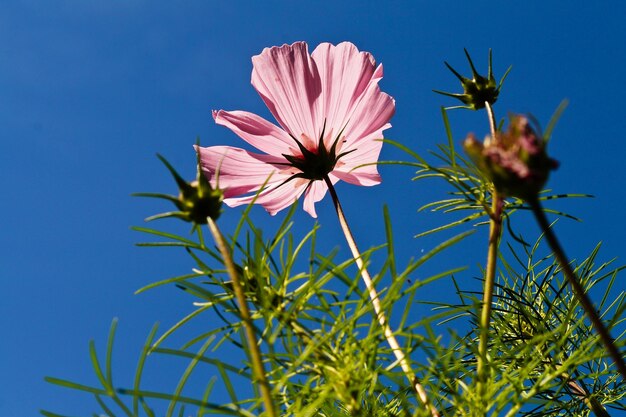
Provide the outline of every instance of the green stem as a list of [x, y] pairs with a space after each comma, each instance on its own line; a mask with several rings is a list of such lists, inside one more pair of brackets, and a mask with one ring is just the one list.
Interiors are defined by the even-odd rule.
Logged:
[[[497, 265], [497, 261], [502, 225], [502, 207], [503, 199], [494, 187], [492, 195], [492, 204], [490, 214], [490, 221], [487, 260], [485, 271], [482, 305], [479, 330], [480, 329], [477, 363], [477, 385], [480, 398], [486, 411], [486, 406], [485, 402], [487, 383], [489, 378], [488, 357], [488, 346], [494, 287]], [[490, 103], [486, 101], [485, 106], [488, 114], [492, 140], [497, 141], [495, 117]]]
[[489, 123], [490, 127], [490, 131], [492, 140], [497, 142], [498, 141], [498, 137], [496, 134], [496, 121], [493, 109], [490, 103], [486, 101], [485, 104], [485, 108], [488, 114]]
[[[568, 375], [563, 375], [564, 379], [568, 379], [567, 385], [570, 393], [584, 401], [591, 410], [599, 417], [610, 417], [610, 415], [596, 398], [590, 398], [587, 391], [582, 387], [581, 387], [574, 381], [570, 379]], [[514, 417], [526, 402], [527, 401], [522, 400], [513, 405], [504, 417]], [[528, 399], [533, 397], [543, 390], [542, 389], [541, 385], [535, 385], [523, 395], [524, 399]], [[547, 378], [549, 381], [551, 378]]]
[[[583, 380], [579, 378], [575, 379], [564, 371], [561, 375], [561, 379], [565, 381], [566, 389], [569, 393], [569, 394], [585, 403], [585, 404], [597, 417], [610, 417], [610, 415], [600, 402], [595, 396], [591, 396], [590, 393]], [[557, 367], [554, 362], [554, 358], [552, 356], [548, 356], [548, 362], [551, 366], [552, 373], [557, 371]], [[538, 346], [535, 346], [535, 350], [538, 357], [542, 357], [544, 355], [542, 347]], [[575, 376], [579, 377], [577, 371]], [[567, 354], [563, 356], [567, 359]]]
[[589, 318], [592, 324], [613, 360], [617, 369], [622, 376], [622, 378], [626, 378], [626, 367], [623, 356], [616, 347], [613, 339], [600, 318], [595, 308], [576, 275], [572, 269], [566, 256], [560, 244], [549, 223], [539, 200], [536, 198], [528, 202], [557, 260], [571, 287], [573, 292]]
[[215, 222], [210, 218], [208, 218], [208, 225], [223, 258], [229, 276], [232, 281], [233, 287], [238, 304], [250, 351], [254, 376], [258, 384], [268, 417], [278, 417], [272, 398], [270, 385], [267, 379], [251, 317], [241, 283], [229, 249], [224, 238]]
[[487, 256], [480, 321], [479, 352], [477, 361], [478, 384], [480, 396], [484, 399], [486, 389], [486, 385], [489, 378], [488, 356], [489, 331], [491, 318], [494, 287], [497, 265], [497, 261], [502, 225], [502, 215], [501, 211], [502, 199], [497, 191], [494, 190], [492, 197], [492, 203]]
[[411, 383], [419, 398], [423, 405], [429, 408], [430, 412], [433, 417], [439, 417], [440, 415], [436, 408], [429, 402], [426, 392], [413, 372], [395, 336], [388, 323], [381, 306], [379, 297], [374, 285], [373, 281], [366, 268], [352, 233], [347, 222], [346, 218], [334, 187], [328, 176], [324, 176], [324, 180], [329, 190], [338, 216], [339, 222], [357, 266], [363, 279], [374, 309], [377, 318], [383, 330], [384, 335], [404, 373]]
[[597, 398], [589, 396], [589, 392], [583, 384], [579, 384], [568, 375], [564, 375], [564, 377], [567, 381], [567, 386], [569, 391], [576, 397], [582, 400], [596, 416], [601, 417], [610, 417], [610, 415], [603, 405], [599, 402]]

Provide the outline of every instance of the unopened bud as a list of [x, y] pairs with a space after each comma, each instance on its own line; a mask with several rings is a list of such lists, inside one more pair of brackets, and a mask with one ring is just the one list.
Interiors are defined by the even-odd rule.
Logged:
[[463, 76], [454, 69], [445, 61], [445, 64], [461, 82], [464, 92], [462, 93], [450, 93], [437, 90], [433, 90], [437, 93], [456, 98], [465, 104], [464, 108], [475, 110], [484, 108], [486, 102], [492, 105], [496, 102], [503, 83], [511, 68], [507, 69], [499, 84], [495, 80], [492, 69], [492, 53], [489, 49], [489, 56], [488, 73], [486, 77], [479, 75], [467, 50], [464, 50], [472, 71], [472, 79]]
[[558, 162], [548, 156], [546, 152], [546, 145], [542, 138], [537, 135], [530, 125], [527, 118], [523, 116], [516, 115], [511, 117], [508, 129], [505, 133], [497, 133], [496, 139], [487, 137], [483, 143], [478, 142], [473, 135], [469, 135], [464, 142], [464, 149], [483, 174], [492, 181], [497, 190], [505, 195], [520, 198], [526, 200], [534, 199], [546, 183], [550, 171], [558, 167]]
[[198, 165], [196, 180], [189, 182], [185, 181], [165, 158], [160, 155], [156, 155], [166, 166], [176, 181], [179, 188], [179, 194], [176, 196], [166, 194], [150, 193], [137, 193], [133, 195], [137, 196], [152, 197], [165, 199], [171, 201], [177, 207], [178, 211], [167, 212], [158, 214], [147, 218], [146, 221], [156, 220], [154, 219], [173, 217], [197, 224], [206, 224], [208, 216], [216, 221], [220, 214], [223, 197], [221, 190], [213, 189]]

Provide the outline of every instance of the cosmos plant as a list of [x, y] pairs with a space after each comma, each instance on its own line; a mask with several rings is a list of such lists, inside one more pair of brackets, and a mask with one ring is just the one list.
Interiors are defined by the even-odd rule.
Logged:
[[[184, 247], [194, 272], [159, 280], [137, 292], [173, 283], [193, 300], [194, 310], [160, 335], [155, 325], [141, 350], [133, 381], [122, 385], [113, 382], [113, 345], [117, 321], [112, 324], [103, 361], [91, 342], [90, 354], [99, 387], [49, 376], [49, 382], [93, 395], [101, 416], [207, 415], [266, 416], [610, 416], [625, 410], [624, 317], [626, 294], [611, 291], [621, 269], [598, 261], [599, 246], [584, 260], [571, 261], [557, 238], [558, 227], [550, 219], [574, 217], [543, 206], [556, 198], [582, 197], [576, 194], [551, 194], [545, 187], [558, 162], [548, 154], [548, 144], [562, 105], [544, 131], [526, 115], [511, 113], [508, 123], [498, 122], [494, 109], [509, 70], [496, 82], [489, 50], [488, 74], [480, 75], [466, 50], [472, 78], [462, 75], [446, 63], [464, 89], [459, 94], [434, 90], [463, 104], [441, 110], [448, 143], [437, 146], [432, 163], [400, 142], [383, 138], [397, 103], [380, 88], [383, 66], [351, 43], [319, 44], [311, 53], [305, 41], [267, 48], [253, 58], [252, 83], [277, 123], [245, 111], [213, 111], [213, 118], [261, 153], [227, 145], [196, 146], [196, 179], [188, 183], [163, 157], [159, 156], [177, 182], [179, 194], [141, 193], [136, 195], [168, 200], [177, 208], [145, 219], [173, 218], [192, 224], [191, 236], [145, 227], [134, 228], [156, 239], [141, 246]], [[334, 185], [339, 181], [370, 187], [381, 183], [378, 165], [390, 165], [389, 169], [414, 168], [416, 182], [432, 185], [432, 180], [440, 180], [450, 194], [423, 207], [450, 217], [449, 222], [418, 234], [416, 238], [461, 230], [401, 267], [394, 250], [394, 221], [386, 208], [382, 219], [386, 232], [380, 246], [360, 251]], [[317, 225], [300, 237], [291, 228], [302, 214], [297, 208], [299, 199], [308, 215], [317, 218], [315, 206], [328, 192], [335, 208], [338, 222], [323, 218], [318, 222], [341, 228], [352, 256], [346, 260], [317, 249]], [[455, 147], [449, 115], [452, 108], [486, 112], [488, 133], [483, 141], [467, 134], [462, 151]], [[443, 256], [456, 258], [457, 243], [470, 237], [484, 244], [486, 255], [477, 280], [463, 279], [477, 260], [464, 258], [458, 268], [443, 271], [435, 265]], [[177, 358], [187, 364], [169, 391], [145, 375], [164, 357]], [[428, 289], [444, 280], [453, 283], [459, 301], [447, 304], [428, 298]], [[530, 210], [542, 233], [538, 236], [522, 236], [512, 225]], [[273, 231], [251, 214], [256, 204], [283, 221]], [[406, 160], [378, 161], [383, 144], [404, 152]], [[241, 216], [236, 228], [224, 233], [217, 217], [224, 214]], [[418, 271], [425, 263], [439, 272], [428, 276]], [[188, 339], [182, 346], [171, 344], [173, 334]], [[44, 416], [62, 416], [44, 410]]]

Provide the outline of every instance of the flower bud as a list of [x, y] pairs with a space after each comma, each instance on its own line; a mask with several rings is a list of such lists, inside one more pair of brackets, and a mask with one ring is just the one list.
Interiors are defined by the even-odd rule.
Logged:
[[221, 190], [213, 189], [198, 165], [196, 180], [188, 182], [183, 179], [165, 158], [158, 154], [156, 155], [166, 166], [176, 181], [179, 188], [179, 192], [178, 196], [155, 193], [137, 193], [133, 195], [137, 196], [152, 197], [165, 199], [171, 201], [178, 209], [178, 211], [167, 212], [158, 214], [147, 218], [146, 221], [149, 221], [161, 218], [173, 217], [197, 224], [206, 224], [208, 216], [216, 221], [220, 214], [223, 196]]
[[464, 91], [462, 94], [458, 93], [450, 93], [437, 90], [433, 90], [434, 92], [455, 98], [466, 105], [461, 107], [475, 110], [485, 108], [485, 101], [492, 105], [496, 102], [503, 83], [511, 68], [506, 71], [499, 84], [497, 84], [492, 71], [492, 53], [489, 49], [489, 58], [488, 73], [487, 77], [483, 77], [477, 72], [468, 52], [464, 50], [472, 71], [472, 79], [463, 76], [456, 71], [446, 62], [445, 64], [461, 82]]
[[558, 167], [558, 162], [547, 156], [545, 142], [535, 132], [530, 125], [527, 118], [523, 116], [515, 115], [510, 118], [508, 130], [503, 133], [496, 133], [496, 139], [488, 137], [481, 144], [472, 134], [468, 135], [463, 145], [466, 152], [485, 176], [491, 180], [498, 191], [507, 196], [517, 197], [526, 200], [534, 199], [547, 181], [550, 171]]

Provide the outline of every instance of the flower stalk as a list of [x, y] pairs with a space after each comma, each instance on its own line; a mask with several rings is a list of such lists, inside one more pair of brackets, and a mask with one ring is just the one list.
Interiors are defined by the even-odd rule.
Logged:
[[[489, 214], [490, 220], [487, 261], [486, 266], [483, 292], [482, 307], [480, 319], [480, 327], [479, 344], [477, 362], [478, 392], [486, 413], [486, 406], [484, 402], [486, 395], [487, 382], [489, 377], [488, 356], [488, 349], [489, 331], [492, 309], [494, 287], [497, 263], [499, 244], [502, 228], [502, 214], [503, 198], [495, 187], [492, 194], [492, 203], [491, 210]], [[497, 141], [496, 128], [496, 123], [494, 113], [490, 103], [487, 100], [484, 104], [488, 115], [492, 139]]]
[[594, 414], [598, 417], [610, 417], [610, 415], [598, 399], [594, 397], [590, 397], [589, 393], [587, 389], [584, 385], [578, 383], [574, 380], [568, 375], [564, 375], [564, 377], [567, 381], [567, 389], [576, 397], [581, 399]]
[[260, 349], [258, 345], [254, 328], [242, 286], [229, 249], [223, 236], [217, 225], [211, 217], [207, 219], [209, 228], [212, 234], [222, 256], [229, 276], [232, 281], [233, 288], [240, 312], [250, 352], [252, 363], [253, 375], [258, 385], [265, 407], [266, 412], [269, 417], [278, 417], [278, 415], [272, 397], [270, 385], [265, 372]]
[[385, 315], [380, 303], [380, 299], [376, 290], [372, 279], [367, 270], [348, 224], [337, 194], [329, 177], [325, 175], [324, 180], [327, 186], [337, 213], [340, 225], [357, 266], [363, 279], [374, 309], [377, 319], [383, 330], [383, 333], [397, 360], [406, 376], [409, 380], [423, 405], [429, 408], [430, 412], [433, 417], [439, 417], [440, 415], [436, 408], [429, 401], [426, 392], [413, 372], [407, 360], [405, 355], [388, 323]]
[[594, 306], [571, 267], [567, 257], [549, 223], [539, 200], [536, 197], [528, 200], [529, 205], [557, 260], [574, 293], [594, 327], [606, 349], [613, 361], [622, 378], [626, 379], [626, 366], [623, 356], [616, 347], [614, 341], [606, 327], [599, 316]]

